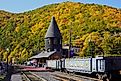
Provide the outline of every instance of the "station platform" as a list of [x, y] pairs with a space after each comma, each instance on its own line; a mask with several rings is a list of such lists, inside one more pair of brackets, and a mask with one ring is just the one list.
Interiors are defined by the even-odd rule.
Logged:
[[28, 66], [22, 65], [17, 65], [14, 67], [18, 67], [16, 68], [15, 68], [14, 72], [11, 76], [11, 80], [9, 81], [22, 81], [21, 71], [29, 71], [38, 72], [42, 72], [53, 71], [50, 69], [48, 69], [41, 67]]
[[22, 69], [20, 70], [24, 71], [50, 71], [52, 70], [40, 67], [31, 67]]
[[22, 81], [22, 78], [20, 73], [16, 73], [18, 74], [12, 74], [11, 79], [10, 81]]
[[51, 71], [53, 70], [42, 67], [38, 67], [30, 66], [26, 66], [20, 65], [22, 66], [18, 66], [21, 67], [21, 71], [39, 71], [37, 72], [46, 71]]

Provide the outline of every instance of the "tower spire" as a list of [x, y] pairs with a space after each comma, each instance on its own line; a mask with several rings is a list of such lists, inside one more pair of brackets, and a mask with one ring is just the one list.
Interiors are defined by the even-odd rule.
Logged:
[[61, 34], [56, 21], [54, 16], [52, 16], [51, 22], [48, 29], [46, 34], [45, 37], [46, 38], [50, 37], [54, 37], [61, 38]]
[[53, 50], [60, 51], [62, 50], [62, 37], [59, 29], [54, 16], [53, 16], [50, 23], [49, 27], [45, 36], [45, 48], [48, 52], [48, 50], [51, 51], [55, 51]]

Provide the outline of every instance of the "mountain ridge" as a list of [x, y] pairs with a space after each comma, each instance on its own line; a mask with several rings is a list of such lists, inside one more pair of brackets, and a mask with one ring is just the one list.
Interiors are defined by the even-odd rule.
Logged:
[[[105, 54], [121, 54], [120, 48], [121, 42], [121, 38], [120, 34], [121, 30], [121, 10], [119, 9], [103, 5], [91, 4], [85, 4], [74, 2], [64, 2], [62, 3], [58, 3], [44, 6], [40, 8], [22, 13], [17, 13], [17, 14], [1, 11], [0, 12], [0, 55], [2, 55], [4, 61], [8, 51], [6, 51], [6, 48], [9, 48], [9, 59], [10, 61], [13, 57], [16, 61], [18, 58], [20, 62], [21, 62], [38, 53], [44, 48], [44, 37], [50, 23], [51, 17], [55, 16], [58, 26], [62, 34], [63, 40], [63, 44], [69, 44], [69, 32], [71, 28], [72, 30], [72, 43], [74, 46], [78, 46], [80, 47], [80, 51], [79, 55], [82, 56], [87, 56], [92, 53], [90, 52], [89, 54], [90, 48], [94, 48], [93, 51], [95, 55], [99, 55], [103, 53], [101, 51], [102, 49]], [[90, 42], [87, 41], [91, 39], [92, 46], [89, 46]], [[115, 49], [118, 48], [117, 53], [116, 51], [114, 52]]]
[[[7, 10], [0, 10], [1, 11], [13, 14], [17, 14], [26, 13], [27, 12], [36, 10], [42, 8], [46, 6], [56, 4], [60, 4], [58, 3], [50, 3], [52, 4], [47, 4], [34, 9], [24, 11], [20, 12], [14, 12]], [[89, 3], [77, 2], [73, 2], [71, 3], [76, 3], [83, 4], [94, 5], [92, 4], [97, 5], [106, 6], [111, 8], [118, 9], [120, 10], [121, 8], [120, 8], [113, 6], [103, 4], [93, 3]], [[66, 1], [64, 2], [59, 2], [62, 3], [66, 3], [71, 1]]]

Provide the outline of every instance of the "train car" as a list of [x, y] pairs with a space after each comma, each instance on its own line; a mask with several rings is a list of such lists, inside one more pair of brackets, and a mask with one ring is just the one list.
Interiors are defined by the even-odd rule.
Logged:
[[108, 72], [112, 72], [121, 70], [121, 57], [104, 57], [105, 63], [105, 71]]
[[47, 64], [48, 69], [49, 68], [56, 69], [56, 60], [47, 60], [46, 62]]
[[77, 72], [81, 73], [94, 74], [100, 79], [108, 78], [109, 79], [111, 78], [111, 74], [120, 70], [121, 70], [121, 63], [120, 65], [121, 61], [121, 57], [98, 57], [98, 56], [94, 58], [71, 58], [56, 60], [48, 60], [47, 63], [48, 67], [52, 68], [53, 69], [64, 70], [65, 72], [65, 70], [69, 72]]
[[94, 58], [77, 58], [65, 59], [65, 67], [64, 67], [67, 71], [72, 72], [76, 72], [85, 73], [92, 74], [96, 75], [99, 79], [105, 79], [103, 78], [107, 79], [111, 79], [112, 75], [112, 74], [117, 72], [118, 73], [121, 69], [121, 63], [120, 65], [121, 61], [121, 57], [98, 57], [98, 56]]
[[53, 69], [57, 70], [61, 70], [62, 66], [61, 64], [62, 64], [61, 60], [47, 60], [46, 63], [47, 63], [47, 67]]
[[77, 72], [90, 73], [92, 72], [91, 69], [92, 68], [91, 63], [92, 61], [91, 60], [93, 59], [89, 58], [71, 58], [69, 59], [65, 59], [65, 67], [67, 71], [72, 72]]
[[104, 72], [105, 70], [105, 61], [103, 57], [98, 57], [94, 58], [77, 58], [65, 59], [65, 67], [68, 71], [75, 72], [87, 73], [91, 74], [89, 73], [98, 72]]

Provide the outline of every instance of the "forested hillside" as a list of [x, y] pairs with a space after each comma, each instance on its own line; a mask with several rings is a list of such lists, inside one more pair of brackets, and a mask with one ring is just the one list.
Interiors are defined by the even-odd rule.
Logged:
[[9, 61], [12, 59], [16, 60], [20, 62], [21, 62], [38, 53], [44, 48], [44, 37], [49, 25], [52, 16], [55, 16], [58, 25], [63, 37], [63, 44], [68, 44], [69, 38], [69, 32], [71, 28], [72, 34], [72, 44], [75, 46], [79, 46], [81, 51], [79, 54], [81, 56], [87, 56], [91, 54], [98, 55], [103, 55], [101, 54], [110, 55], [120, 55], [121, 53], [121, 9], [119, 9], [111, 7], [104, 5], [90, 4], [86, 4], [71, 2], [63, 2], [63, 3], [47, 5], [37, 9], [30, 11], [22, 13], [17, 14], [15, 13], [11, 13], [3, 11], [0, 11], [0, 58], [3, 60], [7, 59], [6, 58], [8, 54], [9, 56]]

